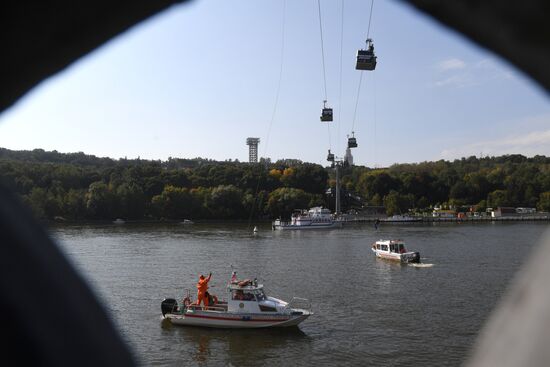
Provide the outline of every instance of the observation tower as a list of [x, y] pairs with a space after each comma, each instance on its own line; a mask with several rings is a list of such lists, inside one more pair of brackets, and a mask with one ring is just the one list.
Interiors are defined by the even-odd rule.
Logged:
[[250, 137], [246, 139], [246, 143], [249, 147], [249, 163], [257, 163], [258, 161], [258, 145], [261, 139], [257, 138]]

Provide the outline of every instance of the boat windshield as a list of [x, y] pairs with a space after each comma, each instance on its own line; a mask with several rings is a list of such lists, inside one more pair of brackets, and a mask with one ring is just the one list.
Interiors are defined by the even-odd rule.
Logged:
[[255, 297], [253, 293], [249, 291], [245, 290], [241, 290], [237, 289], [238, 290], [232, 290], [232, 300], [255, 301]]
[[257, 290], [256, 292], [256, 296], [258, 301], [262, 301], [266, 299], [266, 298], [265, 294], [263, 290]]

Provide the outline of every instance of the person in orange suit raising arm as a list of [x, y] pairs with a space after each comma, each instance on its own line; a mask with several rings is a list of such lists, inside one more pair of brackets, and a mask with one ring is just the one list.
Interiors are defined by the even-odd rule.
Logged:
[[205, 297], [205, 295], [208, 289], [208, 282], [210, 281], [211, 277], [211, 272], [207, 278], [204, 275], [200, 275], [199, 280], [197, 284], [198, 293], [197, 296], [197, 305], [200, 305], [202, 301], [206, 307], [207, 306], [208, 306], [207, 302], [208, 302]]

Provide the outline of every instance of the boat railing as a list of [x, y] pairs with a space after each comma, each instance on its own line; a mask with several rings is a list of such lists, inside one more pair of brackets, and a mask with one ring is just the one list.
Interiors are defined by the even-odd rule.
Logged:
[[292, 309], [303, 309], [309, 311], [311, 311], [311, 303], [308, 299], [297, 297], [293, 297], [288, 303], [285, 308], [289, 310]]
[[192, 305], [187, 306], [187, 309], [195, 311], [195, 310], [206, 311], [223, 311], [221, 312], [227, 311], [227, 307], [219, 306], [206, 306], [196, 305], [192, 304]]
[[277, 220], [275, 224], [278, 225], [282, 226], [291, 225], [292, 223], [292, 221], [285, 221]]

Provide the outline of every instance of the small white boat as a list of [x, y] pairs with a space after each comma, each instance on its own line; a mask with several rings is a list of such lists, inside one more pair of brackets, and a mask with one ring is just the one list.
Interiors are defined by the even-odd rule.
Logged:
[[187, 225], [194, 224], [194, 222], [188, 219], [185, 219], [181, 222], [179, 223], [181, 224]]
[[219, 301], [214, 297], [214, 302], [207, 307], [195, 305], [188, 293], [180, 306], [175, 299], [164, 299], [161, 306], [163, 318], [168, 320], [174, 325], [197, 326], [216, 328], [259, 328], [296, 326], [313, 314], [308, 300], [295, 297], [289, 302], [265, 295], [262, 285], [255, 281], [248, 281], [241, 282], [231, 282], [227, 288], [229, 299]]
[[411, 252], [406, 250], [404, 242], [401, 240], [379, 240], [372, 244], [371, 248], [377, 257], [384, 259], [401, 262], [402, 263], [420, 263], [420, 252]]
[[118, 218], [112, 222], [115, 224], [123, 224], [126, 222], [122, 219]]
[[290, 221], [286, 222], [279, 219], [275, 220], [272, 224], [272, 228], [275, 230], [292, 230], [315, 229], [324, 229], [339, 228], [343, 226], [343, 221], [333, 216], [328, 208], [315, 207], [308, 210], [298, 210], [293, 213]]

